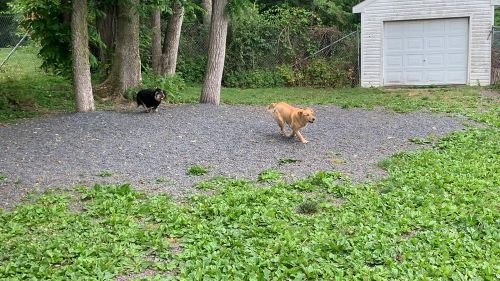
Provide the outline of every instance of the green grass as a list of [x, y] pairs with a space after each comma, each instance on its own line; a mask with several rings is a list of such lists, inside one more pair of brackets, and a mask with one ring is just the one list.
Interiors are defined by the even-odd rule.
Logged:
[[260, 182], [273, 182], [279, 180], [281, 177], [282, 173], [276, 170], [272, 169], [267, 169], [269, 170], [265, 170], [258, 174], [257, 180]]
[[[0, 70], [0, 122], [10, 121], [15, 119], [38, 116], [49, 113], [58, 112], [70, 111], [74, 110], [74, 100], [72, 93], [71, 84], [69, 80], [59, 76], [47, 74], [40, 69], [41, 61], [36, 55], [36, 50], [30, 46], [20, 48], [13, 54], [9, 60]], [[4, 48], [0, 50], [0, 60], [2, 61], [11, 50]]]
[[[370, 109], [379, 107], [398, 112], [407, 112], [423, 109], [438, 112], [451, 112], [464, 114], [470, 116], [474, 115], [476, 120], [489, 123], [496, 122], [496, 126], [500, 125], [495, 117], [500, 114], [500, 108], [497, 104], [492, 102], [493, 98], [480, 96], [478, 87], [434, 87], [430, 88], [404, 89], [362, 88], [330, 89], [300, 88], [246, 89], [223, 88], [221, 92], [221, 103], [229, 104], [267, 105], [272, 102], [283, 101], [299, 105], [334, 104], [344, 108], [363, 108]], [[48, 74], [39, 69], [41, 62], [36, 55], [36, 49], [30, 45], [17, 50], [5, 66], [0, 71], [0, 123], [20, 118], [37, 116], [48, 113], [74, 110], [74, 101], [70, 81], [62, 77]], [[197, 103], [201, 92], [200, 86], [189, 86], [172, 102], [183, 103]], [[0, 49], [0, 59], [6, 56], [10, 49]], [[111, 108], [111, 104], [97, 104], [98, 108]]]
[[[481, 87], [430, 87], [428, 88], [404, 89], [363, 88], [329, 89], [301, 88], [246, 89], [233, 89], [223, 88], [221, 92], [221, 103], [226, 104], [268, 105], [272, 102], [283, 101], [298, 105], [334, 104], [343, 108], [361, 108], [366, 109], [383, 108], [390, 111], [405, 113], [420, 110], [428, 110], [433, 112], [456, 113], [466, 115], [478, 121], [500, 126], [497, 116], [500, 115], [500, 107], [493, 97], [484, 97], [480, 95]], [[201, 91], [199, 87], [190, 86], [182, 93], [177, 102], [197, 103]]]
[[189, 167], [186, 173], [191, 176], [200, 176], [205, 175], [208, 171], [209, 170], [205, 167], [198, 165], [194, 165], [190, 167]]

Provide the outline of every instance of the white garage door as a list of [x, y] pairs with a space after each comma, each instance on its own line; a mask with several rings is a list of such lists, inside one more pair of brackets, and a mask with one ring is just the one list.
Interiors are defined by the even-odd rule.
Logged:
[[468, 31], [469, 23], [467, 18], [456, 18], [454, 19], [420, 20], [410, 21], [393, 21], [384, 23], [384, 85], [426, 85], [449, 84], [467, 84], [468, 52]]

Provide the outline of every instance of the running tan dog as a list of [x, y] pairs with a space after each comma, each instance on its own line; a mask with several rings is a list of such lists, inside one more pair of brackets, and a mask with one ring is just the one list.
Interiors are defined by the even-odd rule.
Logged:
[[315, 121], [314, 110], [310, 108], [303, 108], [305, 109], [296, 108], [284, 102], [280, 102], [278, 103], [273, 103], [268, 107], [268, 111], [272, 112], [277, 123], [280, 128], [283, 135], [286, 136], [286, 133], [284, 128], [284, 124], [287, 123], [292, 130], [290, 137], [296, 136], [302, 143], [309, 143], [298, 130], [304, 127], [309, 123], [313, 123]]

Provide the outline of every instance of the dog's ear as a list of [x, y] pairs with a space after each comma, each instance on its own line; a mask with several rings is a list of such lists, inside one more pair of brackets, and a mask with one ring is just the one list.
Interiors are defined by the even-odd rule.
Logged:
[[298, 113], [298, 115], [302, 116], [304, 112], [304, 110], [299, 110]]
[[307, 110], [312, 111], [310, 112], [314, 114], [315, 113], [314, 109], [307, 107], [303, 110]]

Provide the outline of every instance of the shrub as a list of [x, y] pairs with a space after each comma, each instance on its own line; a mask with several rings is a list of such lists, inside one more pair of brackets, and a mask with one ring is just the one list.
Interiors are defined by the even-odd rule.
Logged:
[[285, 81], [281, 74], [275, 70], [268, 69], [270, 70], [252, 70], [236, 72], [231, 73], [227, 74], [223, 82], [226, 87], [245, 88], [251, 88], [274, 87], [279, 87], [284, 86]]
[[159, 88], [163, 89], [166, 93], [167, 97], [167, 102], [173, 103], [177, 102], [181, 92], [185, 87], [185, 83], [183, 79], [178, 75], [161, 76], [153, 74], [150, 70], [143, 73], [143, 77], [142, 86], [129, 89], [125, 94], [125, 98], [132, 100], [134, 100], [138, 91], [144, 88]]

